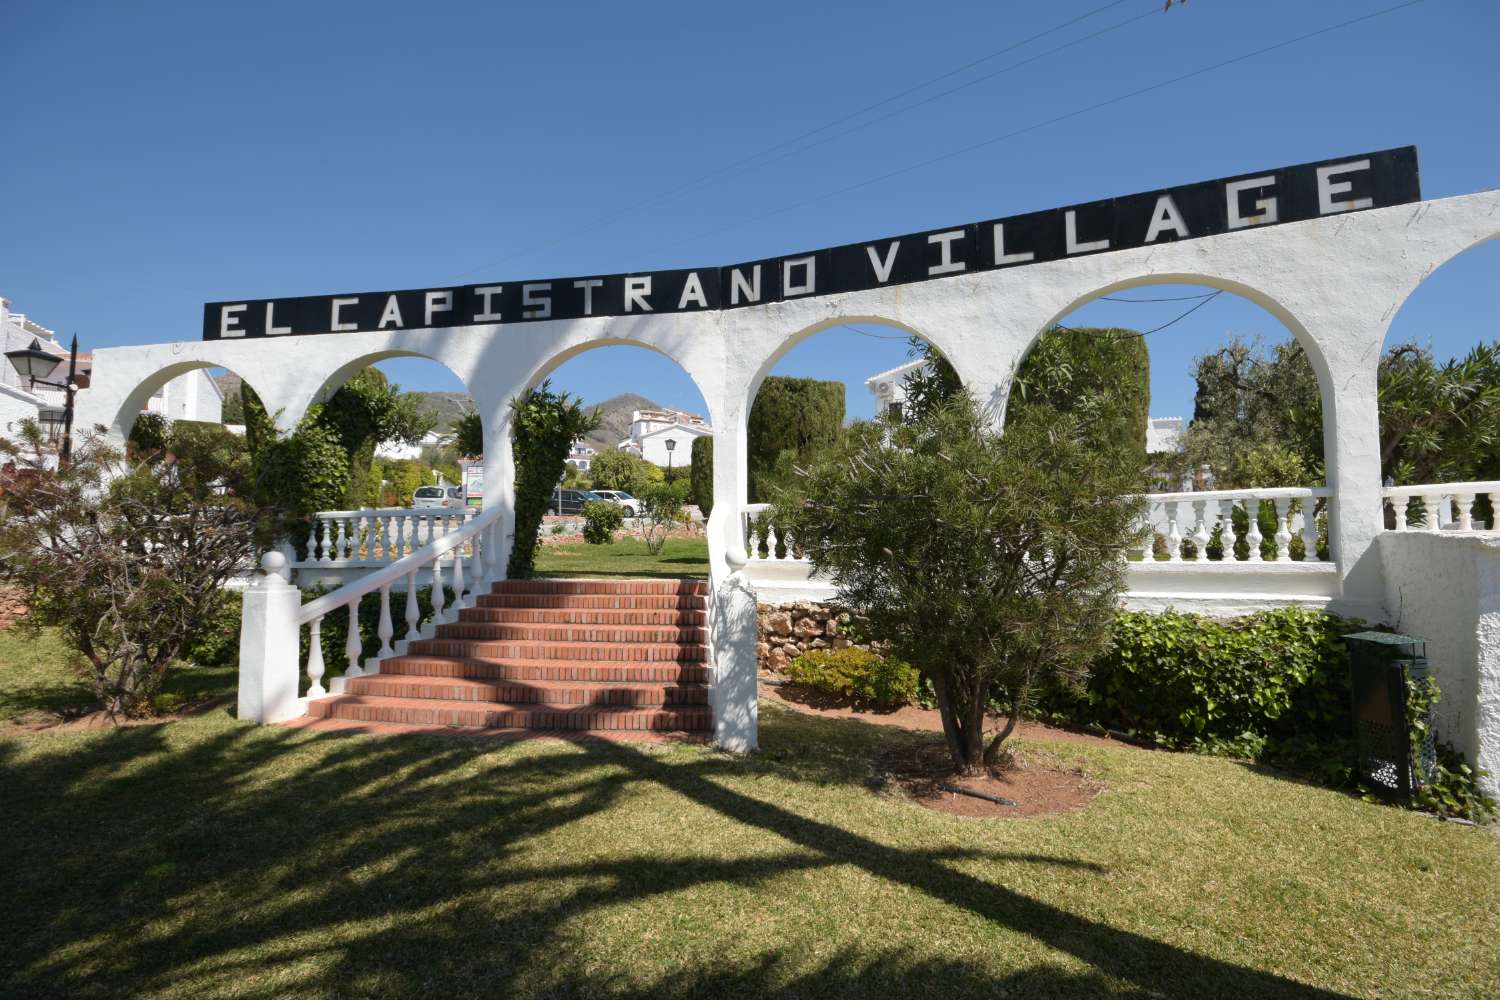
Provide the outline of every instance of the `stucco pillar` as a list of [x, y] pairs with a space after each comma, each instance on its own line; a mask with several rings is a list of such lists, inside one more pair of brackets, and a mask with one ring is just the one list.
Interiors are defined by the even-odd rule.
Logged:
[[509, 421], [504, 419], [492, 408], [485, 420], [483, 510], [487, 511], [499, 508], [502, 512], [490, 529], [490, 544], [494, 545], [493, 578], [485, 583], [506, 578], [506, 570], [514, 543], [515, 521], [515, 464], [511, 446]]
[[285, 581], [288, 560], [279, 552], [268, 552], [263, 557], [261, 563], [264, 574], [243, 591], [239, 662], [237, 715], [240, 720], [261, 723], [278, 723], [302, 714], [303, 709], [298, 700], [299, 661], [299, 628], [297, 616], [301, 606], [301, 590]]
[[[713, 624], [711, 701], [716, 745], [732, 751], [745, 752], [758, 747], [758, 692], [757, 681], [758, 599], [754, 586], [743, 571], [746, 557], [740, 512], [748, 497], [746, 413], [743, 406], [735, 402], [721, 409], [722, 420], [713, 437], [713, 479], [714, 503], [707, 527], [710, 565], [710, 612]], [[743, 389], [736, 398], [744, 399]]]

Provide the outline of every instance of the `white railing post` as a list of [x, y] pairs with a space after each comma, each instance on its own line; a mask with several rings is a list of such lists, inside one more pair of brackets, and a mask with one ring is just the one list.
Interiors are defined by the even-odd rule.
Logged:
[[360, 666], [362, 647], [362, 639], [359, 626], [358, 613], [360, 600], [357, 598], [348, 604], [348, 625], [345, 649], [346, 657], [348, 661], [344, 677], [358, 677], [363, 675], [363, 671]]
[[309, 656], [306, 670], [310, 681], [308, 693], [308, 698], [321, 698], [329, 693], [321, 682], [326, 672], [321, 642], [321, 626], [322, 618], [318, 617], [309, 622]]
[[321, 551], [320, 562], [329, 563], [333, 562], [331, 538], [333, 532], [331, 523], [325, 516], [320, 514], [317, 518], [321, 529]]
[[[1192, 504], [1195, 518], [1195, 528], [1192, 536], [1195, 547], [1193, 561], [1204, 561], [1208, 558], [1206, 550], [1210, 537], [1210, 532], [1207, 522], [1207, 509], [1208, 501], [1196, 501]], [[1217, 502], [1213, 501], [1216, 509]]]
[[1274, 502], [1277, 518], [1277, 529], [1275, 534], [1276, 550], [1276, 561], [1281, 562], [1291, 561], [1290, 550], [1291, 533], [1289, 529], [1291, 498], [1276, 498]]
[[406, 537], [405, 539], [407, 517], [397, 515], [394, 519], [396, 528], [394, 544], [395, 552], [398, 558], [403, 557], [406, 553]]
[[1247, 545], [1247, 561], [1254, 562], [1262, 562], [1263, 558], [1260, 547], [1263, 540], [1263, 536], [1259, 526], [1259, 518], [1260, 500], [1254, 497], [1248, 497], [1245, 502], [1245, 506], [1248, 522], [1245, 540]]
[[1475, 493], [1459, 493], [1455, 495], [1454, 500], [1458, 508], [1458, 530], [1462, 532], [1468, 532], [1473, 530], [1473, 509], [1475, 501]]
[[334, 545], [334, 561], [344, 561], [347, 557], [348, 541], [346, 529], [346, 519], [341, 517], [334, 520], [337, 526], [336, 538]]
[[390, 594], [391, 588], [388, 583], [380, 589], [380, 611], [377, 635], [382, 643], [377, 657], [381, 659], [395, 655], [392, 645], [394, 630], [390, 606]]
[[420, 612], [417, 594], [417, 571], [413, 570], [406, 578], [406, 600], [404, 616], [407, 627], [404, 638], [408, 643], [418, 637], [420, 618]]
[[1179, 529], [1178, 518], [1178, 512], [1179, 506], [1177, 501], [1169, 501], [1164, 505], [1168, 521], [1167, 543], [1169, 551], [1169, 562], [1182, 562], [1181, 549], [1182, 536]]
[[1301, 532], [1304, 545], [1304, 561], [1319, 561], [1317, 548], [1318, 538], [1318, 530], [1315, 498], [1308, 497], [1301, 500], [1301, 515], [1302, 519]]
[[242, 592], [242, 619], [239, 652], [237, 715], [240, 720], [261, 723], [276, 723], [295, 717], [303, 712], [298, 697], [299, 659], [299, 630], [297, 617], [301, 602], [300, 589], [286, 582], [282, 574], [287, 571], [287, 560], [280, 552], [268, 552], [261, 559], [262, 576]]

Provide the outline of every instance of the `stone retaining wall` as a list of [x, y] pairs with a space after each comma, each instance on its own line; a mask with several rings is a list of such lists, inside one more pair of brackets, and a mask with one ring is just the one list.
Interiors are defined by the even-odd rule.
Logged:
[[0, 587], [0, 631], [6, 630], [16, 621], [25, 616], [28, 610], [20, 591], [9, 588]]
[[760, 669], [781, 672], [790, 660], [806, 651], [814, 649], [840, 649], [852, 646], [884, 653], [888, 644], [877, 641], [864, 641], [863, 637], [850, 633], [851, 614], [834, 606], [811, 602], [794, 602], [779, 604], [760, 604], [758, 609], [759, 631], [757, 662]]

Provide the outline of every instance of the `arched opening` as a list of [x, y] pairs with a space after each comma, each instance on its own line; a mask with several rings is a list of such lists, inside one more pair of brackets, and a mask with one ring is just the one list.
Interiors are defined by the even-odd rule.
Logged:
[[[698, 382], [675, 358], [648, 344], [615, 339], [580, 343], [548, 359], [530, 378], [526, 391], [550, 393], [578, 403], [590, 420], [573, 441], [540, 523], [534, 570], [538, 576], [706, 577], [709, 569], [706, 524], [713, 502], [712, 447], [715, 417]], [[609, 511], [616, 511], [620, 523], [614, 526]]]
[[949, 362], [939, 347], [915, 328], [883, 318], [862, 316], [830, 319], [792, 335], [765, 361], [750, 384], [744, 415], [744, 478], [747, 492], [740, 523], [750, 560], [750, 570], [769, 601], [802, 596], [809, 586], [799, 546], [774, 519], [771, 504], [794, 483], [797, 470], [834, 445], [853, 421], [910, 420], [961, 385], [953, 365], [961, 365], [963, 358]]
[[1488, 293], [1500, 271], [1500, 241], [1492, 237], [1457, 254], [1425, 277], [1400, 305], [1387, 329], [1377, 373], [1381, 472], [1385, 493], [1385, 527], [1468, 530], [1497, 527], [1495, 507], [1500, 500], [1500, 328], [1500, 308]]
[[1287, 310], [1253, 289], [1183, 274], [1120, 282], [1069, 305], [1037, 336], [1020, 365], [1009, 395], [1008, 420], [1035, 398], [1061, 410], [1090, 413], [1101, 447], [1139, 451], [1147, 474], [1149, 532], [1133, 558], [1169, 562], [1280, 562], [1329, 560], [1325, 400], [1330, 399], [1326, 367], [1314, 341]]

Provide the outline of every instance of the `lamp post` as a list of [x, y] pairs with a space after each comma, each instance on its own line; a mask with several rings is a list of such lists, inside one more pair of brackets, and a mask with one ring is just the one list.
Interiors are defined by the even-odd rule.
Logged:
[[671, 484], [672, 478], [672, 464], [673, 454], [677, 442], [669, 437], [664, 443], [668, 453], [668, 467], [666, 481]]
[[71, 341], [67, 381], [60, 383], [47, 380], [63, 359], [44, 350], [38, 339], [34, 338], [27, 348], [5, 352], [5, 356], [20, 376], [28, 380], [29, 386], [33, 389], [39, 384], [50, 388], [61, 389], [65, 392], [63, 437], [59, 453], [59, 466], [68, 466], [71, 458], [71, 436], [76, 389], [77, 339], [75, 334]]

